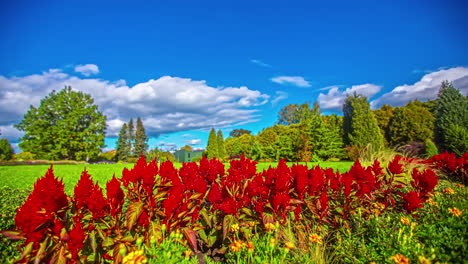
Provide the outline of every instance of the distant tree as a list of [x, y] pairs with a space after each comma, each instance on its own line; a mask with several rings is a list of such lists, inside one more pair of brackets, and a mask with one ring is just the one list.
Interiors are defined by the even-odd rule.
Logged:
[[155, 159], [161, 162], [169, 161], [174, 162], [176, 161], [175, 157], [171, 152], [167, 151], [162, 151], [157, 148], [153, 148], [155, 149], [151, 149], [147, 154], [147, 159], [149, 160], [153, 160]]
[[257, 141], [255, 141], [251, 149], [251, 158], [256, 161], [257, 161], [263, 158], [263, 154], [262, 149]]
[[414, 141], [423, 142], [427, 139], [433, 139], [434, 116], [427, 107], [423, 106], [423, 103], [419, 101], [412, 101], [405, 106], [396, 108], [388, 128], [389, 142], [394, 146], [400, 146]]
[[225, 158], [227, 155], [224, 143], [224, 140], [223, 135], [221, 130], [218, 130], [217, 134], [217, 138], [218, 152], [219, 158]]
[[137, 156], [135, 152], [134, 151], [135, 132], [135, 126], [134, 128], [133, 118], [130, 118], [130, 119], [127, 126], [128, 130], [128, 137], [130, 144], [130, 148], [129, 157], [135, 157]]
[[20, 123], [14, 126], [18, 129], [25, 132], [19, 145], [22, 150], [36, 154], [37, 158], [41, 158], [53, 160], [59, 159], [80, 160], [93, 159], [99, 154], [102, 147], [104, 147], [104, 141], [106, 125], [106, 118], [98, 109], [90, 95], [79, 92], [72, 91], [71, 86], [67, 86], [59, 92], [52, 91], [49, 95], [42, 99], [39, 108], [31, 106]]
[[134, 149], [133, 151], [135, 156], [145, 155], [147, 151], [148, 147], [148, 138], [145, 132], [145, 129], [141, 120], [139, 116], [137, 119], [135, 136], [134, 145]]
[[277, 124], [288, 125], [301, 123], [305, 120], [309, 119], [312, 115], [316, 115], [318, 110], [318, 103], [315, 103], [313, 109], [311, 109], [309, 103], [304, 103], [300, 105], [296, 104], [290, 104], [282, 108], [278, 113], [278, 119]]
[[235, 129], [231, 131], [229, 135], [232, 137], [239, 137], [245, 134], [251, 134], [251, 131], [250, 130], [240, 129]]
[[274, 127], [268, 127], [262, 130], [257, 136], [257, 141], [262, 151], [263, 156], [268, 159], [276, 159], [277, 151], [277, 150], [276, 146], [279, 140], [279, 137], [277, 132], [275, 128], [277, 126], [272, 126]]
[[189, 152], [193, 150], [193, 148], [189, 145], [185, 145], [185, 146], [181, 148], [181, 150], [184, 149]]
[[238, 154], [243, 154], [247, 157], [251, 157], [252, 151], [252, 146], [254, 145], [255, 141], [255, 136], [254, 136], [250, 134], [245, 134], [237, 138], [237, 141], [238, 145], [234, 147], [238, 147]]
[[444, 81], [441, 86], [435, 107], [435, 124], [434, 133], [436, 142], [441, 150], [455, 153], [460, 156], [464, 153], [468, 151], [468, 103], [467, 99], [459, 90], [455, 88], [451, 82]]
[[350, 146], [354, 145], [360, 147], [365, 147], [370, 144], [373, 150], [377, 150], [383, 147], [383, 136], [375, 118], [370, 109], [370, 106], [366, 97], [355, 94], [352, 96], [348, 95], [344, 103], [343, 108], [344, 118], [343, 122], [344, 140], [345, 145]]
[[120, 131], [117, 142], [116, 153], [116, 160], [125, 161], [126, 161], [130, 158], [131, 150], [130, 136], [128, 135], [129, 131], [126, 123], [124, 123]]
[[218, 149], [218, 140], [215, 129], [213, 128], [212, 128], [209, 135], [207, 147], [206, 149], [207, 153], [207, 158], [210, 159], [214, 158], [219, 156]]
[[377, 123], [380, 129], [382, 134], [384, 137], [384, 141], [387, 146], [390, 141], [390, 137], [389, 130], [390, 122], [393, 116], [395, 108], [389, 105], [385, 104], [379, 109], [377, 109], [372, 111], [377, 121]]
[[14, 151], [7, 139], [0, 139], [0, 160], [4, 161], [12, 159], [13, 155], [14, 155]]

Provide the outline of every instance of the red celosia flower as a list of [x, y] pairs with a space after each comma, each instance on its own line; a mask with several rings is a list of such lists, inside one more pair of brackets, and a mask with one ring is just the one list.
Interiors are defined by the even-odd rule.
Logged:
[[438, 179], [434, 171], [430, 169], [426, 169], [422, 172], [418, 171], [417, 169], [413, 169], [412, 176], [413, 180], [414, 179], [411, 183], [412, 186], [420, 191], [422, 195], [423, 196], [427, 194], [433, 190], [436, 186], [438, 182]]
[[403, 164], [399, 162], [403, 159], [401, 158], [403, 157], [396, 155], [393, 161], [389, 162], [388, 168], [391, 173], [395, 175], [396, 174], [400, 174], [404, 172], [403, 169]]
[[139, 217], [138, 220], [138, 225], [141, 226], [147, 227], [149, 224], [149, 217], [146, 211], [147, 210], [143, 210], [143, 211]]
[[420, 197], [418, 193], [414, 191], [411, 191], [406, 194], [407, 195], [402, 195], [403, 200], [404, 198], [404, 202], [403, 206], [405, 210], [406, 209], [409, 214], [418, 208], [422, 208], [423, 206], [423, 202]]
[[309, 172], [309, 195], [312, 196], [317, 196], [319, 195], [319, 191], [321, 190], [325, 183], [324, 172], [319, 166], [314, 167], [316, 168], [312, 168]]
[[72, 255], [72, 258], [76, 260], [79, 256], [78, 257], [78, 252], [84, 245], [85, 235], [82, 226], [81, 222], [77, 222], [74, 226], [70, 231], [69, 234], [69, 238], [70, 238], [67, 242], [68, 248]]
[[85, 169], [81, 174], [80, 178], [77, 184], [74, 189], [74, 195], [77, 209], [78, 208], [79, 209], [85, 206], [86, 206], [87, 202], [93, 191], [94, 185], [93, 181], [92, 181], [91, 177]]
[[108, 205], [105, 198], [104, 197], [102, 190], [98, 184], [96, 183], [93, 188], [93, 191], [87, 202], [87, 206], [92, 213], [93, 215], [93, 219], [97, 219], [102, 217], [106, 215], [108, 211]]
[[294, 164], [291, 169], [292, 174], [295, 182], [295, 189], [297, 193], [299, 199], [303, 199], [303, 198], [307, 191], [308, 183], [308, 177], [309, 171], [307, 167], [308, 166]]
[[218, 183], [214, 183], [211, 187], [211, 188], [207, 197], [208, 201], [213, 205], [218, 204], [222, 202], [222, 196], [221, 189]]
[[110, 208], [110, 212], [112, 216], [116, 216], [115, 215], [120, 213], [121, 212], [124, 201], [124, 193], [120, 186], [120, 185], [119, 181], [115, 178], [115, 174], [112, 179], [106, 184], [107, 200], [108, 205], [109, 204]]
[[17, 211], [15, 222], [16, 225], [26, 237], [26, 243], [33, 242], [40, 242], [46, 233], [49, 232], [55, 233], [59, 232], [63, 226], [62, 220], [65, 215], [65, 209], [68, 205], [68, 198], [64, 192], [63, 182], [54, 177], [52, 165], [43, 177], [38, 179], [34, 185], [34, 189], [25, 202]]
[[94, 184], [86, 170], [82, 172], [80, 179], [75, 187], [74, 192], [76, 207], [79, 209], [89, 209], [93, 215], [93, 219], [97, 219], [103, 216], [107, 213], [108, 205], [106, 200], [103, 195], [101, 187], [97, 184], [98, 183]]
[[320, 199], [320, 206], [321, 208], [319, 209], [323, 212], [325, 212], [328, 207], [328, 197], [327, 192], [325, 187], [321, 195], [319, 201]]

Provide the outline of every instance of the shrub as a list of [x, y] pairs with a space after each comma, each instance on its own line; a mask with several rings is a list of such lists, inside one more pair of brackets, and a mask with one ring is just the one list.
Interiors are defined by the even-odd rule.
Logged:
[[30, 152], [22, 152], [14, 155], [14, 159], [19, 160], [34, 160], [36, 155]]
[[425, 142], [425, 156], [426, 158], [430, 158], [431, 157], [439, 154], [439, 152], [435, 144], [432, 140], [428, 139], [426, 139]]
[[4, 161], [12, 159], [14, 152], [14, 151], [7, 139], [0, 139], [0, 160], [2, 160]]

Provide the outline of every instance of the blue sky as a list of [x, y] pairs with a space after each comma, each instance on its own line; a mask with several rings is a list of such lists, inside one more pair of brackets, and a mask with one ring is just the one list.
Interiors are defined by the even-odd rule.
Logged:
[[170, 148], [187, 144], [202, 148], [206, 147], [207, 131], [212, 127], [223, 130], [225, 137], [234, 128], [250, 129], [254, 134], [275, 123], [279, 109], [287, 104], [319, 101], [325, 114], [341, 112], [341, 103], [346, 94], [356, 92], [366, 95], [374, 108], [384, 103], [400, 106], [413, 99], [427, 100], [435, 98], [441, 81], [447, 79], [452, 81], [464, 94], [468, 94], [468, 24], [465, 1], [178, 1], [15, 1], [5, 0], [0, 2], [0, 125], [2, 136], [17, 144], [21, 133], [11, 126], [20, 121], [30, 105], [38, 105], [41, 98], [53, 90], [67, 85], [90, 94], [108, 118], [107, 144], [109, 149], [114, 147], [115, 136], [122, 123], [141, 115], [148, 133], [152, 136], [150, 147]]

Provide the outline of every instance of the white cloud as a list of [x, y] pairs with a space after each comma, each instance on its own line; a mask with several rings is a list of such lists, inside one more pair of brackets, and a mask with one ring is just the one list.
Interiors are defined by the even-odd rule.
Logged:
[[185, 141], [190, 145], [196, 145], [201, 144], [202, 140], [200, 139], [194, 139], [190, 140]]
[[250, 62], [257, 65], [268, 68], [271, 68], [272, 66], [259, 60], [255, 59], [251, 59]]
[[379, 98], [371, 102], [372, 107], [379, 107], [383, 104], [389, 104], [393, 106], [401, 106], [412, 100], [416, 100], [424, 101], [436, 99], [442, 82], [445, 80], [452, 81], [455, 87], [461, 91], [464, 96], [468, 94], [468, 67], [455, 67], [453, 68], [440, 70], [426, 74], [422, 77], [420, 81], [410, 85], [407, 84], [396, 87], [390, 92], [383, 95]]
[[286, 92], [280, 91], [276, 91], [276, 96], [275, 98], [271, 100], [271, 104], [274, 106], [280, 101], [288, 98], [288, 94]]
[[89, 76], [94, 74], [98, 74], [99, 73], [99, 69], [97, 65], [93, 64], [87, 64], [83, 65], [78, 65], [74, 68], [75, 72], [81, 73], [83, 75], [88, 77]]
[[0, 134], [1, 132], [0, 138], [5, 138], [11, 142], [12, 141], [16, 141], [24, 135], [24, 133], [20, 131], [13, 127], [13, 125], [7, 125], [3, 126], [0, 126]]
[[353, 95], [354, 93], [366, 96], [366, 97], [371, 98], [381, 90], [382, 86], [377, 85], [373, 84], [364, 84], [360, 85], [355, 85], [345, 89], [344, 91], [340, 90], [339, 86], [326, 87], [328, 90], [328, 94], [320, 93], [317, 100], [321, 108], [325, 110], [331, 110], [340, 111], [342, 110], [342, 106], [348, 94], [349, 95]]
[[122, 79], [116, 82], [92, 78], [81, 78], [64, 73], [60, 70], [53, 69], [41, 74], [8, 78], [0, 75], [0, 125], [6, 126], [19, 122], [31, 105], [38, 106], [41, 99], [53, 90], [61, 90], [65, 85], [69, 85], [75, 90], [91, 94], [99, 108], [107, 117], [107, 136], [118, 136], [121, 125], [132, 117], [141, 117], [148, 134], [154, 136], [161, 134], [182, 131], [225, 127], [242, 122], [254, 122], [258, 116], [255, 107], [267, 103], [269, 96], [258, 91], [243, 87], [212, 87], [207, 85], [205, 81], [197, 81], [185, 78], [165, 76], [158, 79], [140, 83], [130, 88]]
[[273, 82], [281, 84], [288, 84], [300, 87], [309, 87], [311, 86], [309, 82], [304, 79], [304, 77], [298, 76], [279, 76], [271, 79]]

